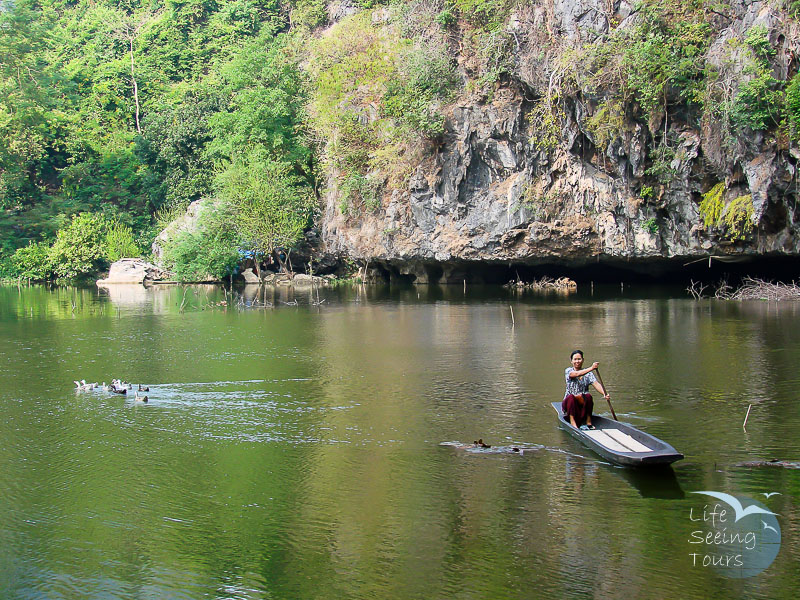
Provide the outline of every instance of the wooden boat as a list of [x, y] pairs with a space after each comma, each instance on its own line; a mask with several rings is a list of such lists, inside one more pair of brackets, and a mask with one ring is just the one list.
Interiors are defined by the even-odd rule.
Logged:
[[604, 458], [619, 465], [633, 467], [649, 467], [659, 465], [667, 465], [684, 458], [682, 454], [676, 451], [671, 445], [628, 424], [592, 414], [592, 420], [595, 430], [582, 430], [571, 425], [568, 417], [562, 412], [562, 402], [551, 403], [558, 416], [559, 426]]

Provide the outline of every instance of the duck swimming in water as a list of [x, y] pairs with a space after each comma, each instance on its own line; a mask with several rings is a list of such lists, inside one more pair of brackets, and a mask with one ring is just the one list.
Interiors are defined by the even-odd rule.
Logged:
[[144, 387], [140, 384], [138, 384], [138, 390], [136, 391], [143, 391], [147, 392], [149, 391], [149, 387]]
[[149, 400], [148, 396], [139, 396], [137, 391], [136, 393], [135, 391], [134, 402], [137, 403], [147, 403]]
[[87, 383], [85, 379], [78, 381], [73, 381], [76, 385], [76, 391], [89, 391], [93, 390], [97, 387], [98, 383]]

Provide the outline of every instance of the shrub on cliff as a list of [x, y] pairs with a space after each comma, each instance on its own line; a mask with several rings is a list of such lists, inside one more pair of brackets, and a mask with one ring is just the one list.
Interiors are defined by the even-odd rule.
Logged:
[[796, 141], [800, 141], [800, 74], [796, 74], [792, 79], [786, 89], [787, 107], [787, 124], [791, 138]]
[[324, 161], [340, 173], [340, 185], [351, 185], [358, 177], [385, 180], [397, 184], [405, 180], [419, 157], [420, 138], [430, 139], [442, 134], [444, 122], [442, 107], [449, 100], [459, 81], [440, 27], [433, 19], [431, 27], [421, 27], [405, 13], [408, 7], [399, 4], [391, 6], [377, 23], [368, 10], [344, 19], [325, 34], [311, 47], [309, 64], [312, 86], [310, 109], [310, 123], [320, 139], [325, 140]]

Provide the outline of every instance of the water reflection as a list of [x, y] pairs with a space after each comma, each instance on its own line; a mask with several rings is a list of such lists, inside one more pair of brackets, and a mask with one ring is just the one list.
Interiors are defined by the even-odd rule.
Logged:
[[[692, 301], [667, 294], [651, 298], [574, 295], [571, 299], [510, 295], [499, 289], [436, 286], [411, 288], [345, 287], [315, 291], [253, 286], [234, 289], [251, 307], [239, 309], [231, 291], [215, 286], [162, 286], [146, 289], [0, 288], [0, 438], [0, 543], [0, 597], [347, 597], [611, 598], [616, 597], [791, 597], [800, 545], [794, 531], [800, 487], [793, 471], [734, 467], [751, 458], [793, 457], [798, 453], [795, 368], [800, 351], [796, 308]], [[761, 580], [731, 584], [688, 564], [689, 491], [715, 489], [752, 495], [776, 491], [774, 508], [786, 526], [782, 553]], [[688, 457], [675, 469], [657, 473], [629, 471], [608, 465], [558, 429], [549, 402], [563, 395], [563, 370], [575, 345], [600, 361], [619, 416], [674, 445]], [[108, 393], [74, 393], [72, 379], [109, 380], [114, 376], [151, 385], [147, 407]], [[440, 441], [482, 439], [495, 446], [529, 446], [532, 451], [472, 453], [439, 447]], [[754, 405], [745, 434], [740, 424], [749, 403]]]

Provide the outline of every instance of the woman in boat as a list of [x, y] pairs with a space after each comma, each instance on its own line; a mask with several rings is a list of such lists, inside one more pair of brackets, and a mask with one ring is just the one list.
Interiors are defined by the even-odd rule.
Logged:
[[583, 430], [591, 430], [595, 429], [591, 422], [591, 418], [593, 407], [593, 396], [587, 392], [590, 384], [608, 401], [610, 396], [596, 378], [594, 371], [598, 369], [599, 363], [595, 362], [588, 368], [582, 368], [584, 360], [583, 352], [575, 349], [570, 356], [571, 366], [565, 370], [566, 390], [562, 406], [563, 413], [569, 416], [570, 422], [573, 426], [578, 427]]

